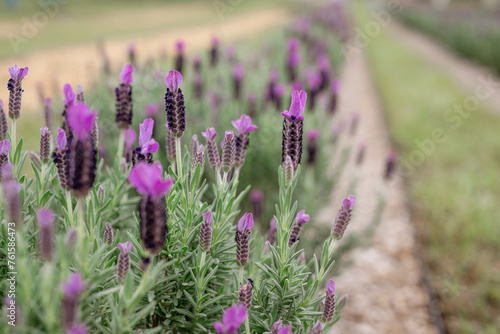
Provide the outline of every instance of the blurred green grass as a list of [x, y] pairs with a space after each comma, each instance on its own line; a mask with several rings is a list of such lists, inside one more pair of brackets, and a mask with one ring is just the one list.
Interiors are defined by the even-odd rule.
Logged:
[[[498, 243], [500, 212], [497, 208], [500, 200], [500, 185], [498, 181], [500, 158], [500, 146], [499, 117], [482, 104], [454, 130], [443, 119], [443, 114], [455, 104], [460, 103], [469, 95], [456, 85], [449, 75], [426, 63], [387, 33], [383, 32], [372, 40], [366, 50], [378, 88], [381, 94], [393, 138], [399, 146], [400, 157], [407, 161], [410, 154], [418, 149], [416, 142], [431, 138], [432, 130], [442, 128], [447, 138], [443, 144], [435, 143], [435, 149], [407, 180], [411, 193], [411, 200], [418, 225], [424, 240], [427, 258], [432, 272], [432, 279], [440, 298], [440, 304], [449, 332], [454, 333], [498, 333], [500, 322], [498, 315], [500, 308], [500, 244]], [[357, 26], [362, 27], [371, 19], [364, 7], [356, 6]]]

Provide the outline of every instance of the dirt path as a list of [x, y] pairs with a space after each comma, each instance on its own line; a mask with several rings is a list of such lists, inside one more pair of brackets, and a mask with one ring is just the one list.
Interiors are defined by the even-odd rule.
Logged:
[[[133, 42], [137, 47], [139, 61], [143, 61], [145, 56], [159, 55], [162, 48], [166, 48], [171, 56], [176, 40], [181, 39], [186, 41], [186, 52], [208, 46], [213, 35], [219, 37], [222, 42], [228, 42], [254, 35], [267, 30], [272, 27], [286, 23], [290, 17], [285, 9], [279, 8], [266, 8], [266, 10], [236, 15], [214, 23], [167, 31], [145, 37], [140, 40], [136, 37], [128, 39], [124, 38], [106, 41], [106, 47], [112, 67], [121, 67], [126, 61], [128, 46]], [[55, 86], [62, 92], [62, 86], [67, 82], [74, 85], [81, 84], [85, 87], [93, 82], [102, 65], [101, 60], [95, 42], [81, 45], [57, 48], [14, 59], [0, 60], [0, 83], [7, 83], [8, 77], [7, 66], [12, 66], [15, 62], [22, 66], [26, 66], [30, 68], [29, 74], [23, 82], [23, 87], [25, 91], [23, 98], [23, 113], [29, 113], [40, 108], [36, 87], [37, 83], [42, 83], [49, 96], [53, 95]], [[0, 98], [7, 102], [8, 96], [8, 90], [0, 90]]]
[[349, 294], [349, 304], [343, 313], [341, 320], [333, 327], [331, 333], [358, 334], [401, 334], [405, 333], [420, 334], [437, 334], [428, 311], [429, 299], [423, 284], [420, 263], [417, 257], [415, 233], [407, 207], [405, 189], [401, 179], [395, 179], [385, 186], [382, 176], [385, 168], [385, 158], [391, 149], [383, 114], [378, 97], [370, 77], [370, 70], [362, 54], [351, 58], [344, 69], [340, 97], [339, 114], [336, 119], [350, 120], [353, 111], [359, 110], [361, 115], [358, 129], [354, 137], [348, 135], [345, 129], [339, 147], [345, 147], [351, 141], [356, 149], [359, 143], [367, 143], [367, 148], [363, 164], [358, 169], [354, 162], [357, 153], [353, 152], [337, 187], [332, 195], [332, 203], [319, 214], [319, 219], [326, 224], [331, 225], [341, 204], [342, 199], [349, 195], [351, 181], [355, 175], [359, 180], [354, 193], [357, 198], [355, 213], [346, 234], [360, 234], [368, 228], [374, 214], [380, 190], [386, 194], [387, 204], [380, 223], [376, 228], [366, 247], [357, 247], [351, 252], [344, 255], [343, 260], [347, 260], [340, 275], [335, 277], [336, 285], [341, 292]]
[[[451, 50], [444, 47], [425, 35], [409, 28], [395, 20], [394, 19], [388, 27], [388, 31], [399, 39], [399, 41], [422, 56], [427, 61], [439, 69], [444, 70], [450, 74], [454, 79], [468, 91], [474, 94], [476, 87], [485, 81], [492, 82], [491, 87], [498, 91], [500, 90], [500, 77], [497, 76], [494, 71], [471, 61], [460, 57]], [[500, 115], [500, 94], [492, 94], [488, 99], [487, 103]]]

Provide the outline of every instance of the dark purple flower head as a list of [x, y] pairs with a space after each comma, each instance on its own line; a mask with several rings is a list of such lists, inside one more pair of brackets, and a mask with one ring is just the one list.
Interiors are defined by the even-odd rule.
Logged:
[[219, 334], [234, 334], [238, 333], [240, 327], [247, 317], [247, 311], [244, 305], [233, 304], [231, 307], [226, 310], [223, 316], [223, 322], [216, 321], [214, 325], [215, 331]]
[[160, 109], [160, 108], [159, 104], [155, 103], [149, 103], [145, 108], [145, 114], [149, 117], [155, 117], [158, 113]]
[[319, 130], [315, 129], [313, 129], [309, 131], [306, 136], [309, 141], [315, 141], [320, 138], [320, 134]]
[[301, 82], [297, 81], [293, 81], [292, 80], [291, 85], [292, 90], [296, 90], [300, 91], [303, 90], [303, 84]]
[[10, 141], [8, 139], [4, 139], [6, 140], [0, 141], [0, 154], [4, 155], [8, 155], [9, 151], [10, 151], [11, 145]]
[[179, 53], [183, 53], [185, 48], [185, 42], [180, 40], [179, 39], [176, 43], [176, 49]]
[[305, 225], [310, 220], [310, 216], [307, 214], [305, 214], [305, 210], [302, 210], [297, 214], [296, 219], [296, 223], [300, 225]]
[[253, 226], [254, 222], [252, 213], [247, 213], [243, 215], [243, 217], [239, 220], [238, 225], [238, 229], [241, 233], [245, 233], [250, 230]]
[[289, 120], [293, 121], [297, 120], [300, 121], [304, 120], [304, 116], [303, 118], [302, 114], [304, 111], [307, 98], [307, 93], [303, 91], [293, 91], [292, 95], [292, 99], [291, 106], [289, 111], [286, 110], [281, 114]]
[[9, 72], [12, 79], [13, 80], [19, 81], [23, 79], [28, 73], [29, 68], [27, 67], [22, 68], [20, 67], [16, 64], [15, 63], [13, 67], [8, 67]]
[[257, 129], [258, 127], [254, 125], [251, 124], [252, 121], [250, 116], [244, 114], [239, 119], [235, 121], [231, 121], [232, 125], [236, 128], [239, 134], [246, 134]]
[[132, 243], [129, 241], [128, 241], [124, 243], [119, 243], [117, 246], [117, 247], [123, 255], [128, 255], [130, 252], [132, 248]]
[[75, 298], [84, 290], [86, 286], [84, 282], [80, 273], [73, 273], [68, 279], [64, 284], [63, 282], [63, 289], [65, 296]]
[[64, 130], [60, 128], [58, 128], [58, 133], [56, 137], [56, 142], [57, 148], [61, 149], [66, 147], [67, 143], [67, 139], [66, 134]]
[[41, 227], [48, 227], [52, 226], [54, 221], [54, 216], [55, 218], [53, 211], [52, 211], [48, 209], [41, 209], [37, 211], [37, 218], [38, 222]]
[[156, 198], [163, 196], [169, 192], [174, 182], [172, 178], [164, 179], [162, 176], [163, 172], [159, 163], [155, 163], [152, 165], [142, 162], [138, 162], [132, 169], [128, 178], [129, 182], [135, 187], [138, 192], [145, 196], [149, 196]]
[[74, 103], [76, 96], [70, 84], [66, 83], [63, 88], [64, 98], [63, 102], [68, 106], [72, 105]]
[[183, 79], [181, 73], [175, 70], [170, 70], [165, 80], [167, 86], [173, 93], [177, 93], [179, 87], [182, 82]]
[[129, 85], [133, 82], [133, 77], [134, 67], [129, 63], [127, 63], [123, 68], [121, 73], [119, 77], [122, 84]]
[[211, 141], [216, 137], [217, 133], [213, 127], [211, 128], [207, 128], [206, 132], [202, 132], [202, 136], [208, 141]]
[[71, 106], [68, 111], [68, 123], [70, 127], [73, 131], [75, 135], [79, 140], [83, 140], [90, 136], [93, 127], [97, 118], [97, 111], [91, 111], [86, 104], [82, 103], [78, 103]]
[[136, 138], [136, 132], [131, 128], [130, 128], [124, 131], [124, 139], [125, 147], [130, 149], [131, 148], [132, 148], [135, 142]]
[[244, 69], [242, 65], [241, 64], [237, 64], [233, 66], [232, 74], [233, 78], [238, 81], [242, 79], [244, 75]]
[[331, 281], [327, 284], [327, 288], [326, 291], [327, 295], [333, 296], [335, 293], [335, 282], [333, 280], [329, 280]]
[[141, 154], [155, 153], [159, 149], [159, 144], [155, 140], [151, 138], [153, 133], [154, 124], [154, 120], [150, 118], [144, 120], [144, 121], [141, 125], [140, 123], [139, 145], [141, 148]]
[[346, 210], [352, 210], [353, 207], [356, 201], [356, 200], [355, 196], [351, 195], [348, 196], [348, 197], [343, 200], [343, 208]]

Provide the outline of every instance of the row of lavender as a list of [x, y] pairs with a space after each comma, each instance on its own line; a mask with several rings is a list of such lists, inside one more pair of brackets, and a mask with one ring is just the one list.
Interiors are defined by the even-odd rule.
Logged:
[[[21, 115], [22, 81], [28, 73], [28, 68], [11, 67], [9, 114], [12, 124], [9, 130], [6, 118], [0, 120], [0, 129], [6, 138], [1, 142], [0, 159], [4, 207], [2, 211], [2, 272], [15, 276], [15, 288], [6, 300], [7, 321], [2, 317], [1, 324], [7, 331], [60, 333], [195, 332], [239, 333], [241, 326], [246, 333], [321, 333], [337, 321], [348, 299], [337, 295], [333, 281], [321, 292], [332, 266], [335, 241], [343, 237], [355, 200], [353, 196], [345, 199], [319, 257], [313, 256], [307, 262], [298, 242], [303, 228], [311, 218], [292, 197], [300, 178], [304, 121], [317, 118], [319, 124], [324, 123], [325, 115], [318, 112], [305, 117], [306, 103], [324, 91], [331, 74], [319, 76], [308, 84], [317, 87], [308, 94], [298, 89], [291, 94], [291, 108], [281, 113], [282, 129], [281, 151], [281, 165], [278, 173], [279, 191], [272, 222], [266, 234], [250, 233], [256, 229], [252, 213], [241, 214], [239, 208], [250, 187], [238, 190], [247, 165], [258, 169], [260, 163], [256, 157], [249, 162], [249, 136], [261, 131], [246, 114], [232, 122], [237, 131], [226, 130], [220, 154], [214, 127], [203, 132], [206, 148], [193, 136], [188, 150], [182, 150], [181, 140], [199, 115], [205, 125], [215, 112], [213, 107], [197, 114], [191, 111], [199, 89], [201, 72], [196, 72], [193, 94], [186, 89], [179, 71], [170, 71], [166, 78], [165, 108], [166, 112], [165, 148], [171, 164], [164, 172], [159, 157], [158, 129], [159, 113], [140, 122], [139, 145], [135, 146], [132, 109], [137, 93], [132, 94], [134, 67], [127, 64], [122, 72], [115, 96], [115, 131], [100, 131], [103, 125], [109, 130], [103, 106], [97, 121], [97, 112], [88, 107], [81, 87], [75, 92], [66, 84], [62, 124], [53, 137], [51, 111], [46, 107], [46, 127], [42, 128], [40, 154], [30, 154], [35, 178], [20, 174], [28, 153], [22, 150], [23, 141], [16, 139], [16, 121]], [[288, 50], [286, 68], [293, 85], [297, 88], [296, 77], [302, 70], [299, 66], [298, 42], [292, 41]], [[272, 73], [265, 97], [281, 108], [281, 97], [276, 75]], [[239, 99], [242, 89], [241, 65], [236, 65], [233, 75], [234, 99]], [[322, 31], [339, 31], [338, 21], [316, 14]], [[262, 115], [255, 111], [251, 114], [263, 124], [272, 124], [278, 113], [268, 112]], [[310, 23], [301, 20], [301, 40], [311, 44]], [[212, 173], [207, 173], [210, 183], [203, 178], [206, 154]], [[211, 53], [213, 66], [217, 66], [217, 43], [213, 43]], [[235, 108], [234, 100], [218, 104]], [[182, 66], [184, 57], [180, 51], [177, 63]], [[309, 157], [314, 154], [313, 145], [309, 145]], [[327, 63], [320, 49], [321, 63]], [[217, 123], [235, 115], [220, 117]], [[212, 195], [207, 195], [211, 182]], [[337, 84], [332, 80], [335, 94]], [[261, 145], [259, 153], [267, 150]]]

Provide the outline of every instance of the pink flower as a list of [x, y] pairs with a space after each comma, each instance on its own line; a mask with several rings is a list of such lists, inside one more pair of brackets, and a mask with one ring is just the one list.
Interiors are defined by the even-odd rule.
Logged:
[[40, 129], [42, 135], [46, 135], [50, 134], [50, 132], [48, 128], [46, 127]]
[[253, 226], [254, 222], [252, 213], [247, 213], [243, 215], [243, 217], [239, 220], [238, 225], [238, 229], [241, 233], [245, 233], [245, 232], [250, 230]]
[[257, 129], [258, 127], [254, 125], [251, 124], [252, 121], [250, 116], [244, 114], [239, 119], [235, 121], [231, 121], [231, 123], [237, 130], [239, 134], [246, 134]]
[[307, 134], [307, 139], [310, 141], [315, 141], [320, 137], [320, 133], [319, 130], [315, 129], [311, 129]]
[[217, 133], [213, 127], [211, 128], [207, 128], [206, 132], [202, 132], [202, 136], [208, 141], [210, 141], [214, 139], [216, 137]]
[[226, 310], [223, 316], [223, 323], [219, 322], [220, 321], [215, 322], [214, 326], [215, 330], [218, 334], [234, 334], [238, 333], [238, 331], [242, 323], [246, 320], [247, 316], [247, 312], [245, 306], [241, 305], [234, 304]]
[[132, 243], [129, 241], [128, 241], [124, 243], [119, 243], [117, 246], [117, 247], [123, 255], [128, 255], [130, 252], [132, 248]]
[[63, 88], [63, 92], [65, 97], [63, 101], [65, 104], [65, 105], [69, 106], [73, 104], [76, 96], [70, 84], [66, 83]]
[[9, 152], [11, 147], [11, 144], [9, 140], [5, 139], [4, 141], [0, 141], [0, 154], [4, 155], [8, 155]]
[[277, 230], [276, 222], [274, 217], [273, 217], [270, 222], [270, 228], [273, 230]]
[[144, 162], [138, 162], [132, 169], [129, 175], [128, 180], [136, 189], [140, 193], [145, 196], [150, 196], [154, 198], [163, 196], [169, 192], [174, 182], [172, 178], [164, 179], [162, 176], [163, 172], [160, 164], [157, 162], [152, 165], [150, 165]]
[[151, 139], [153, 131], [154, 125], [154, 120], [150, 118], [144, 120], [144, 121], [141, 125], [140, 123], [139, 145], [141, 148], [141, 154], [154, 153], [158, 150], [159, 144], [153, 139]]
[[29, 68], [27, 67], [21, 68], [16, 64], [12, 67], [8, 67], [9, 72], [12, 79], [18, 81], [22, 80], [28, 73]]
[[310, 217], [307, 213], [306, 215], [304, 210], [302, 210], [297, 214], [296, 219], [296, 223], [300, 225], [304, 225], [309, 221]]
[[83, 103], [78, 103], [71, 106], [68, 111], [68, 122], [70, 127], [73, 131], [75, 135], [79, 140], [83, 140], [87, 138], [91, 133], [92, 128], [94, 125], [97, 118], [97, 112], [95, 111], [91, 112], [87, 105]]
[[305, 118], [301, 115], [304, 111], [305, 106], [307, 98], [307, 96], [306, 92], [302, 91], [296, 91], [298, 90], [292, 92], [292, 100], [291, 104], [290, 111], [285, 110], [282, 114], [285, 117], [290, 120], [297, 120], [301, 121]]
[[37, 211], [37, 218], [38, 222], [41, 227], [49, 227], [53, 224], [54, 220], [54, 212], [48, 209], [41, 209]]
[[176, 43], [176, 48], [179, 53], [183, 53], [183, 52], [185, 48], [185, 42], [180, 40], [179, 39]]
[[225, 135], [224, 139], [226, 140], [230, 140], [230, 139], [234, 138], [234, 134], [233, 131], [229, 130], [227, 130], [226, 132], [225, 130]]
[[165, 80], [167, 86], [173, 93], [177, 93], [179, 86], [182, 82], [183, 79], [181, 73], [175, 70], [170, 70]]
[[356, 200], [355, 196], [351, 195], [348, 196], [348, 197], [343, 200], [343, 207], [347, 210], [352, 210], [353, 207], [356, 201]]
[[204, 214], [203, 215], [203, 220], [209, 224], [213, 223], [212, 222], [212, 213], [210, 210], [208, 211]]
[[80, 273], [73, 273], [65, 283], [63, 283], [63, 289], [65, 296], [75, 298], [85, 289], [85, 284]]
[[58, 128], [58, 133], [56, 137], [56, 142], [57, 148], [61, 149], [67, 146], [67, 141], [66, 134], [64, 130], [60, 128]]
[[87, 326], [83, 324], [77, 324], [74, 324], [68, 329], [67, 334], [89, 334]]
[[149, 103], [145, 108], [145, 114], [149, 117], [155, 117], [158, 113], [160, 109], [160, 106], [156, 103]]
[[133, 82], [133, 77], [134, 67], [129, 63], [127, 63], [123, 68], [121, 73], [119, 77], [122, 84], [129, 85]]
[[335, 293], [335, 282], [333, 280], [329, 280], [331, 281], [327, 284], [327, 289], [326, 291], [328, 295], [333, 296]]
[[134, 145], [136, 138], [136, 132], [131, 128], [130, 128], [124, 131], [124, 139], [125, 147], [130, 148]]

